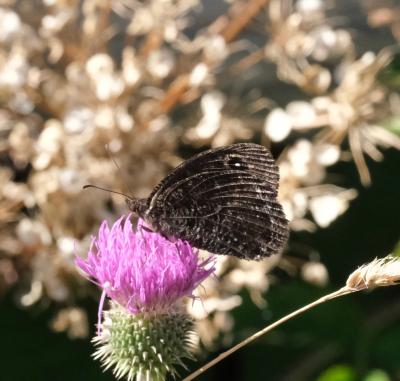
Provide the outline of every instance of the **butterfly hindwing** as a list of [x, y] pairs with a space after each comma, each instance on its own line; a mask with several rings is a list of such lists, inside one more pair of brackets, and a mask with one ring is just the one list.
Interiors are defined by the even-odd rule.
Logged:
[[156, 229], [167, 236], [174, 236], [188, 241], [191, 245], [218, 254], [226, 254], [248, 259], [258, 259], [279, 252], [286, 241], [288, 233], [287, 222], [281, 206], [276, 199], [279, 179], [278, 170], [269, 151], [260, 145], [249, 143], [242, 143], [206, 151], [184, 162], [169, 174], [154, 190], [148, 199], [145, 216]]

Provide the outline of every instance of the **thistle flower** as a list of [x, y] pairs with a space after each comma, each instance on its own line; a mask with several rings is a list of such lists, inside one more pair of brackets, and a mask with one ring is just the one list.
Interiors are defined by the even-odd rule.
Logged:
[[[202, 281], [215, 271], [212, 257], [200, 262], [197, 253], [187, 242], [179, 240], [172, 242], [158, 234], [150, 231], [140, 219], [135, 233], [132, 229], [132, 225], [128, 217], [122, 216], [110, 229], [106, 221], [102, 223], [97, 237], [93, 238], [91, 247], [86, 260], [77, 257], [76, 263], [103, 291], [99, 309], [99, 330], [93, 341], [98, 348], [93, 357], [100, 359], [106, 368], [113, 367], [115, 375], [119, 378], [126, 376], [128, 380], [164, 380], [167, 373], [176, 373], [175, 365], [183, 365], [182, 358], [191, 357], [189, 336], [192, 329], [192, 320], [182, 311], [181, 301], [184, 296], [195, 298], [193, 291]], [[104, 312], [104, 321], [101, 320], [104, 301], [108, 296], [112, 301], [110, 310]]]

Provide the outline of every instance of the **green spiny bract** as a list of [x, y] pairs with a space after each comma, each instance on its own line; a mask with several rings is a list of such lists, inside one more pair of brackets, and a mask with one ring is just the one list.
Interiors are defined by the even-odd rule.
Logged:
[[93, 357], [100, 360], [106, 369], [113, 367], [114, 374], [118, 378], [126, 377], [128, 381], [136, 380], [145, 381], [164, 381], [167, 374], [177, 375], [175, 367], [179, 365], [184, 367], [183, 358], [193, 358], [190, 352], [191, 344], [190, 340], [193, 324], [191, 319], [183, 313], [177, 313], [153, 314], [145, 313], [134, 315], [113, 303], [112, 308], [104, 313], [104, 318], [101, 332], [93, 340], [97, 349]]

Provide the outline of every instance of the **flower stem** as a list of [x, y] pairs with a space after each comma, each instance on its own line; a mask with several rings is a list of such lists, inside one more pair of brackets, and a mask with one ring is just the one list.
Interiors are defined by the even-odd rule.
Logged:
[[333, 299], [352, 293], [359, 291], [355, 289], [347, 287], [342, 288], [324, 296], [307, 305], [300, 308], [285, 316], [273, 323], [269, 325], [247, 338], [228, 350], [219, 355], [208, 363], [197, 370], [182, 380], [185, 381], [190, 381], [192, 380], [219, 362], [238, 350], [251, 342], [282, 324], [288, 321], [296, 316], [301, 314], [321, 304]]

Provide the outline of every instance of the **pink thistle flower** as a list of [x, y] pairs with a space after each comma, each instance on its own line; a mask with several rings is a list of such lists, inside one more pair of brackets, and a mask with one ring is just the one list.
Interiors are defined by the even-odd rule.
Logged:
[[[149, 231], [141, 219], [135, 232], [128, 216], [123, 216], [110, 228], [105, 220], [99, 230], [97, 237], [93, 237], [87, 259], [77, 258], [75, 263], [95, 283], [103, 289], [99, 310], [98, 332], [93, 341], [97, 349], [93, 356], [100, 360], [106, 369], [112, 367], [117, 378], [126, 377], [128, 381], [143, 380], [165, 381], [168, 373], [175, 375], [177, 366], [183, 365], [183, 358], [192, 358], [190, 336], [193, 329], [193, 322], [179, 306], [182, 297], [188, 296], [194, 298], [193, 291], [201, 282], [215, 271], [213, 256], [199, 262], [198, 251], [193, 249], [187, 242], [180, 240], [171, 241], [157, 233]], [[110, 309], [104, 312], [103, 323], [101, 319], [104, 301], [107, 295], [112, 301]]]
[[92, 243], [86, 260], [78, 257], [75, 264], [82, 270], [99, 286], [103, 289], [103, 293], [99, 308], [99, 324], [104, 300], [107, 296], [133, 314], [146, 313], [161, 313], [168, 312], [178, 299], [187, 296], [194, 298], [193, 291], [202, 281], [215, 271], [213, 256], [199, 263], [198, 251], [193, 249], [186, 241], [178, 240], [171, 241], [157, 233], [149, 231], [143, 220], [139, 220], [136, 232], [132, 228], [129, 216], [124, 216], [117, 220], [110, 229], [106, 220], [102, 223], [97, 236], [92, 239]]

